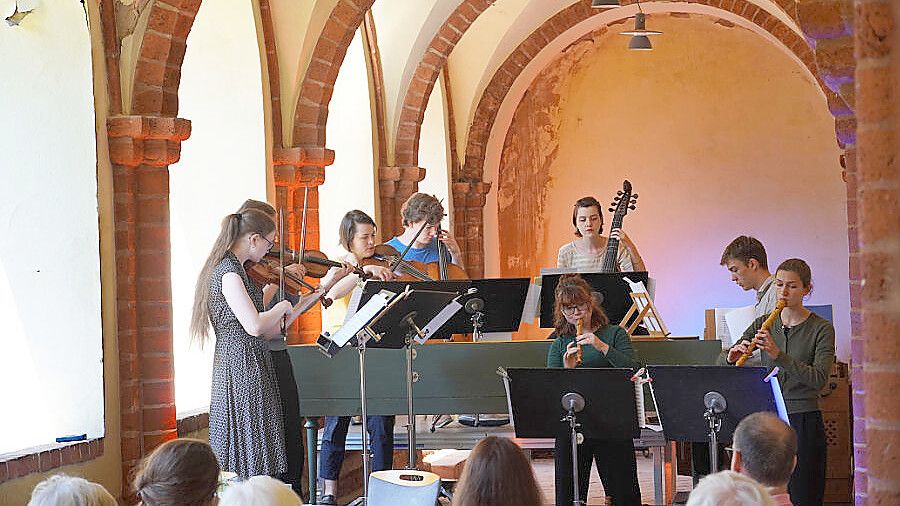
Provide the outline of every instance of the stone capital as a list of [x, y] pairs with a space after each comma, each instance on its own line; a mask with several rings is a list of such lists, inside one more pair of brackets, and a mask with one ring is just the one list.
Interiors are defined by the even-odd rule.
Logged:
[[182, 118], [147, 116], [113, 116], [107, 120], [110, 159], [113, 164], [131, 167], [136, 167], [140, 165], [160, 167], [166, 167], [179, 161], [181, 142], [188, 138], [191, 132], [191, 121]]

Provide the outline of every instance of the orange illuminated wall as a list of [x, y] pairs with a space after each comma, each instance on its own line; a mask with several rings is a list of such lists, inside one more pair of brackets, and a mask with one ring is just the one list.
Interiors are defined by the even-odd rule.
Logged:
[[[572, 238], [571, 211], [574, 200], [590, 194], [607, 204], [627, 177], [640, 195], [638, 209], [626, 217], [625, 226], [658, 284], [656, 304], [671, 332], [681, 335], [702, 335], [704, 308], [748, 305], [754, 297], [733, 285], [719, 261], [723, 247], [738, 234], [751, 234], [766, 243], [772, 269], [785, 257], [802, 257], [811, 263], [815, 286], [810, 302], [835, 305], [838, 355], [846, 360], [849, 350], [846, 190], [841, 175], [833, 121], [820, 88], [808, 71], [774, 44], [739, 26], [727, 27], [702, 16], [672, 18], [654, 16], [654, 28], [666, 33], [654, 40], [654, 52], [627, 52], [627, 39], [612, 32], [582, 38], [536, 78], [518, 106], [506, 136], [497, 179], [500, 271], [503, 276], [535, 276], [543, 266], [554, 266], [558, 247]], [[540, 337], [550, 332], [531, 330], [519, 337]]]

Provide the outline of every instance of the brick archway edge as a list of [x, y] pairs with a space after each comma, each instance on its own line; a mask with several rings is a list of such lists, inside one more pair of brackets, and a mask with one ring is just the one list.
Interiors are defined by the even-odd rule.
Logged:
[[[460, 176], [461, 180], [482, 181], [487, 146], [497, 115], [513, 84], [520, 76], [530, 61], [534, 59], [543, 48], [563, 33], [578, 24], [598, 14], [598, 10], [592, 8], [586, 3], [577, 3], [561, 11], [544, 23], [523, 41], [498, 68], [481, 95], [468, 132], [465, 159]], [[719, 7], [720, 0], [700, 0], [693, 3], [710, 6], [741, 17], [763, 29], [777, 39], [802, 62], [814, 76], [818, 76], [814, 54], [806, 41], [774, 16], [747, 1], [735, 0], [729, 9]], [[820, 86], [830, 103], [843, 101], [819, 80]], [[622, 21], [616, 20], [608, 24]]]

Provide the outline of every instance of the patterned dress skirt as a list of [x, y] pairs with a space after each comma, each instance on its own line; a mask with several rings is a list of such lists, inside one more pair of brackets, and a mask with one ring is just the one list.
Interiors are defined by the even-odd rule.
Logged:
[[262, 295], [260, 289], [249, 280], [242, 267], [232, 255], [228, 254], [216, 268], [211, 281], [209, 306], [211, 318], [216, 337], [209, 422], [209, 434], [210, 444], [223, 470], [233, 472], [242, 478], [258, 475], [274, 475], [287, 472], [287, 463], [280, 395], [272, 359], [266, 343], [262, 338], [251, 336], [243, 328], [225, 301], [221, 291], [222, 274], [233, 271], [242, 277], [245, 287], [258, 310], [262, 311]]
[[287, 471], [283, 421], [279, 393], [270, 354], [262, 339], [221, 338], [217, 341], [213, 369], [212, 394], [209, 425], [211, 445], [223, 470], [235, 472], [242, 478], [258, 475], [274, 475]]

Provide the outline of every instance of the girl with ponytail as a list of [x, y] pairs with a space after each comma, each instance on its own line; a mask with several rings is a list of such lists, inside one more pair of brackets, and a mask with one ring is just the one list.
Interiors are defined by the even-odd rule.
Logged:
[[275, 239], [275, 225], [270, 215], [255, 209], [249, 209], [225, 216], [218, 236], [197, 280], [190, 334], [203, 345], [209, 341], [209, 326], [216, 336], [213, 366], [212, 390], [209, 418], [209, 441], [222, 470], [234, 472], [244, 479], [256, 475], [277, 475], [287, 470], [282, 407], [272, 358], [266, 341], [281, 337], [281, 326], [290, 324], [306, 308], [292, 306], [290, 301], [284, 300], [265, 310], [262, 289], [249, 278], [243, 266], [247, 262], [258, 262], [271, 249]]

